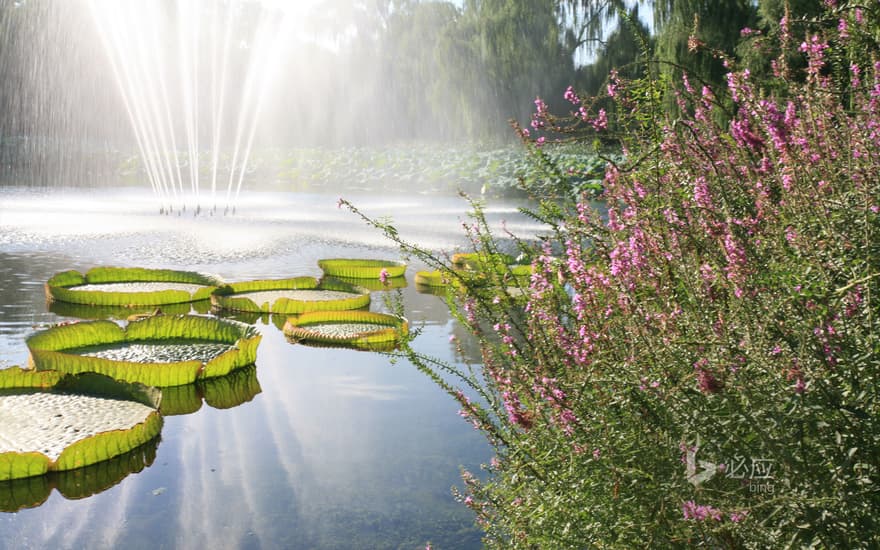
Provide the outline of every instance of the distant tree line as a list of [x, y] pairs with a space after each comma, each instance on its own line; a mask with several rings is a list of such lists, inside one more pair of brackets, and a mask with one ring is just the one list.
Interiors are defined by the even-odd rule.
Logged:
[[[364, 122], [359, 139], [369, 137], [387, 139], [429, 138], [482, 140], [509, 135], [508, 120], [528, 121], [536, 97], [540, 96], [552, 107], [566, 108], [561, 94], [569, 84], [584, 93], [600, 92], [612, 68], [627, 76], [637, 76], [648, 67], [677, 80], [685, 69], [696, 81], [719, 87], [728, 71], [718, 53], [733, 57], [755, 50], [742, 46], [767, 34], [788, 12], [794, 34], [798, 23], [819, 16], [824, 0], [595, 0], [464, 0], [460, 2], [417, 0], [326, 0], [315, 7], [316, 25], [336, 47], [331, 55], [357, 61], [348, 63], [353, 72], [336, 77], [351, 80], [361, 105], [370, 104], [377, 108], [346, 113]], [[758, 76], [769, 74], [768, 56], [744, 58]], [[804, 37], [795, 35], [798, 45]]]
[[[676, 80], [685, 69], [695, 81], [718, 86], [727, 71], [716, 52], [736, 56], [739, 51], [758, 75], [769, 73], [772, 55], [756, 56], [742, 44], [759, 39], [789, 11], [794, 37], [800, 43], [795, 22], [821, 14], [822, 0], [460, 0], [321, 0], [314, 5], [304, 25], [309, 35], [292, 37], [284, 47], [282, 76], [265, 98], [262, 113], [263, 143], [277, 145], [338, 145], [388, 143], [414, 139], [441, 141], [496, 141], [514, 138], [507, 124], [511, 118], [527, 124], [536, 97], [542, 97], [552, 111], [565, 111], [563, 92], [569, 84], [582, 93], [599, 93], [613, 68], [625, 76], [637, 76], [650, 67]], [[127, 136], [125, 113], [111, 78], [101, 79], [100, 45], [83, 10], [47, 0], [0, 0], [0, 63], [4, 76], [0, 89], [0, 138], [84, 132], [91, 141], [98, 141], [110, 122], [113, 141]], [[257, 0], [242, 0], [241, 26], [256, 24], [255, 11], [277, 8]], [[70, 16], [54, 17], [63, 6]]]

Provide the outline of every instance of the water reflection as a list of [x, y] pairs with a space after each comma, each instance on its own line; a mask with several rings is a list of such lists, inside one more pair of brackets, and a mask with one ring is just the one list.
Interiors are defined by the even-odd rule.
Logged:
[[[72, 501], [53, 490], [40, 506], [0, 516], [0, 535], [5, 546], [17, 548], [176, 548], [181, 547], [258, 548], [418, 548], [430, 539], [438, 548], [480, 548], [480, 533], [469, 510], [451, 498], [450, 486], [459, 484], [460, 465], [474, 471], [491, 456], [483, 437], [457, 416], [458, 405], [405, 360], [392, 363], [382, 354], [290, 344], [280, 330], [288, 316], [233, 316], [257, 325], [263, 336], [254, 370], [237, 372], [220, 385], [190, 385], [166, 401], [162, 442], [151, 465], [86, 499]], [[116, 318], [123, 311], [47, 309], [42, 286], [47, 278], [58, 271], [113, 265], [185, 269], [219, 274], [228, 281], [322, 275], [315, 260], [324, 257], [397, 257], [397, 249], [351, 214], [335, 209], [336, 195], [257, 194], [241, 204], [236, 218], [160, 218], [145, 199], [129, 191], [92, 193], [88, 191], [42, 196], [4, 189], [0, 212], [0, 366], [25, 363], [28, 352], [23, 340], [38, 327], [81, 316]], [[416, 197], [398, 201], [368, 196], [355, 202], [371, 215], [392, 217], [400, 233], [421, 244], [451, 251], [464, 247], [459, 221], [467, 207], [458, 199]], [[479, 362], [479, 349], [450, 317], [442, 298], [418, 292], [412, 284], [374, 294], [372, 311], [393, 308], [379, 297], [401, 298], [411, 327], [422, 331], [413, 345], [422, 352], [459, 365], [458, 348], [469, 361]], [[501, 208], [491, 214], [493, 223], [514, 213]], [[58, 214], [65, 223], [40, 223]], [[64, 201], [71, 196], [79, 198], [65, 210]], [[425, 266], [410, 265], [409, 275]]]
[[139, 472], [153, 464], [161, 437], [157, 437], [137, 448], [108, 460], [73, 470], [51, 472], [44, 475], [5, 481], [0, 482], [0, 512], [15, 512], [22, 509], [40, 507], [49, 497], [54, 488], [66, 499], [73, 500], [86, 498], [106, 490], [116, 485], [131, 474]]
[[164, 417], [195, 413], [201, 408], [203, 402], [216, 409], [229, 409], [250, 401], [262, 391], [257, 376], [257, 370], [255, 364], [235, 370], [226, 376], [204, 379], [192, 384], [163, 388], [160, 412]]

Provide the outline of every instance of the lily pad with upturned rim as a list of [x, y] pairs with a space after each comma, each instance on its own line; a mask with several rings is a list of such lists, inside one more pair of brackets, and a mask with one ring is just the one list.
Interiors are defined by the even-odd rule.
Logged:
[[325, 275], [336, 277], [344, 277], [360, 279], [379, 279], [383, 270], [388, 278], [403, 277], [407, 264], [400, 261], [373, 259], [357, 259], [335, 258], [333, 259], [323, 259], [318, 261], [318, 265], [323, 271]]
[[[117, 379], [163, 387], [190, 384], [199, 379], [223, 376], [236, 369], [255, 363], [257, 347], [261, 337], [253, 327], [235, 321], [189, 315], [176, 316], [153, 316], [128, 323], [124, 328], [110, 321], [91, 321], [58, 326], [35, 334], [27, 339], [31, 364], [38, 370], [55, 370], [66, 373], [97, 372]], [[151, 361], [149, 354], [136, 360], [118, 360], [108, 357], [81, 355], [81, 351], [97, 346], [119, 349], [128, 345], [144, 347], [157, 345], [160, 350], [163, 342], [190, 342], [222, 344], [226, 350], [212, 357], [177, 361], [173, 359], [160, 361]]]
[[155, 438], [161, 431], [162, 419], [158, 412], [161, 395], [159, 390], [138, 384], [130, 384], [92, 373], [67, 375], [57, 372], [34, 372], [14, 367], [0, 371], [0, 427], [0, 481], [41, 475], [51, 471], [71, 470], [106, 460], [132, 450]]
[[329, 278], [320, 281], [311, 277], [299, 277], [287, 279], [260, 280], [232, 283], [219, 288], [211, 295], [212, 304], [218, 308], [230, 310], [290, 314], [299, 314], [312, 311], [337, 311], [358, 309], [368, 306], [370, 302], [369, 291], [365, 288]]
[[109, 489], [119, 483], [130, 474], [137, 473], [153, 464], [161, 438], [157, 436], [130, 451], [97, 463], [71, 470], [51, 471], [43, 475], [0, 481], [0, 512], [16, 512], [22, 509], [39, 507], [46, 502], [54, 489], [66, 499], [75, 500], [86, 498]]
[[[402, 276], [396, 277], [389, 277], [383, 282], [380, 278], [372, 279], [335, 276], [332, 279], [365, 288], [370, 291], [387, 291], [402, 288], [406, 288], [408, 283], [406, 278]], [[325, 277], [324, 281], [331, 280], [332, 277]]]
[[284, 327], [283, 333], [295, 341], [336, 345], [346, 345], [363, 348], [371, 348], [396, 343], [408, 333], [408, 322], [403, 318], [387, 314], [361, 311], [324, 311], [306, 313], [296, 317], [289, 318]]
[[47, 300], [98, 306], [151, 306], [192, 302], [207, 299], [215, 288], [223, 283], [217, 277], [194, 272], [158, 269], [108, 267], [95, 267], [84, 274], [73, 270], [57, 273], [47, 281], [45, 288]]

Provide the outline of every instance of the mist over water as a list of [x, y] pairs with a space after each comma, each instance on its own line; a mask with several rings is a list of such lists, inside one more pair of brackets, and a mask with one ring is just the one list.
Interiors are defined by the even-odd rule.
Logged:
[[133, 0], [0, 0], [0, 109], [0, 184], [61, 185], [150, 185], [165, 205], [180, 209], [185, 203], [225, 207], [240, 193], [251, 160], [268, 148], [388, 144], [414, 137], [432, 139], [442, 135], [435, 122], [446, 119], [418, 106], [432, 93], [427, 82], [389, 70], [392, 52], [381, 51], [374, 35], [393, 24], [393, 14], [373, 3], [210, 0], [141, 2]]

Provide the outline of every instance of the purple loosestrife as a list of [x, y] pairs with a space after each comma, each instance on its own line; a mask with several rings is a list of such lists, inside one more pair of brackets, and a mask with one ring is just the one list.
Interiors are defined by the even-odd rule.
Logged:
[[[554, 117], [540, 98], [534, 102], [533, 134], [517, 129], [540, 164], [548, 162], [556, 144], [541, 138], [567, 132], [589, 145], [598, 132], [620, 138], [623, 157], [607, 158], [599, 205], [580, 193], [537, 209], [534, 215], [548, 226], [535, 240], [513, 241], [531, 263], [531, 274], [511, 294], [509, 276], [455, 287], [453, 310], [481, 345], [482, 371], [461, 381], [480, 395], [472, 401], [454, 392], [463, 417], [486, 433], [498, 452], [487, 477], [466, 479], [468, 496], [491, 548], [634, 546], [754, 548], [794, 546], [871, 547], [880, 545], [877, 502], [880, 402], [872, 384], [879, 377], [880, 197], [876, 183], [880, 160], [880, 53], [850, 47], [870, 29], [880, 28], [880, 11], [842, 1], [819, 31], [787, 12], [778, 29], [760, 35], [781, 40], [772, 75], [763, 79], [728, 58], [726, 88], [712, 90], [685, 76], [675, 96], [680, 114], [665, 116], [660, 101], [666, 81], [628, 81], [613, 73], [601, 99], [565, 89], [569, 120]], [[465, 227], [475, 249], [489, 255], [502, 247], [481, 224]], [[723, 463], [712, 475], [689, 479], [688, 468]], [[558, 171], [564, 184], [581, 176], [567, 162]]]

